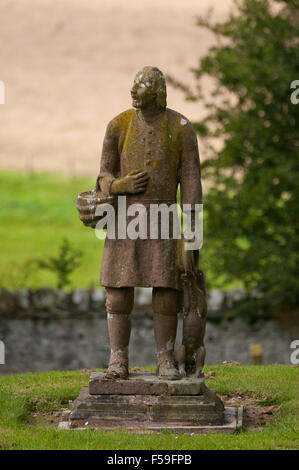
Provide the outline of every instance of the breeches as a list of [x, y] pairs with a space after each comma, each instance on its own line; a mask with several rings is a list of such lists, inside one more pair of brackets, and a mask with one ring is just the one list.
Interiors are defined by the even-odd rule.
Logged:
[[[106, 309], [109, 314], [130, 314], [134, 305], [134, 287], [124, 287], [118, 288], [106, 287]], [[152, 305], [154, 313], [164, 315], [176, 315], [180, 309], [180, 291], [170, 288], [154, 287], [152, 295]]]

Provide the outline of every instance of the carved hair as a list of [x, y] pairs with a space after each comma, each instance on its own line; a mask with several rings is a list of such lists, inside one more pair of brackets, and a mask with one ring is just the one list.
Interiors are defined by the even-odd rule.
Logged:
[[157, 106], [161, 108], [165, 108], [167, 104], [166, 80], [163, 73], [156, 67], [148, 66], [144, 66], [136, 76], [146, 73], [147, 77], [151, 84], [152, 91], [157, 95]]

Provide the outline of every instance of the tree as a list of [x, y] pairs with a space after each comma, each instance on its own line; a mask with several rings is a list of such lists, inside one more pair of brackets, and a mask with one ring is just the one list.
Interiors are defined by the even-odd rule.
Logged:
[[[257, 288], [264, 296], [269, 305], [289, 307], [298, 304], [299, 290], [298, 219], [298, 146], [299, 142], [298, 129], [299, 105], [291, 103], [291, 83], [299, 77], [299, 25], [298, 0], [241, 0], [225, 22], [214, 24], [209, 17], [197, 19], [199, 26], [206, 28], [217, 36], [218, 41], [200, 61], [198, 68], [193, 70], [198, 84], [198, 92], [194, 93], [186, 86], [170, 80], [185, 91], [190, 99], [205, 99], [207, 117], [194, 123], [194, 127], [203, 140], [207, 157], [202, 166], [204, 179], [208, 182], [208, 191], [204, 198], [205, 218], [203, 260], [215, 277], [221, 275], [222, 281], [229, 282], [239, 280], [250, 290]], [[207, 75], [212, 77], [215, 83], [214, 91], [208, 100], [202, 96], [202, 80]], [[211, 144], [212, 139], [222, 138], [222, 147], [220, 151]]]
[[73, 272], [80, 264], [80, 260], [82, 256], [81, 250], [73, 248], [68, 239], [64, 238], [59, 248], [59, 252], [57, 256], [52, 256], [45, 260], [37, 259], [35, 260], [39, 268], [48, 270], [52, 272], [56, 275], [57, 279], [57, 288], [62, 289], [70, 284], [70, 276]]

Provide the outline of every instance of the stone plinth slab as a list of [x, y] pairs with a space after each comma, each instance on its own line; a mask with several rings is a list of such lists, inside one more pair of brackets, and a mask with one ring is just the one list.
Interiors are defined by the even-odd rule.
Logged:
[[176, 422], [158, 422], [146, 421], [142, 422], [110, 420], [110, 421], [98, 419], [89, 419], [88, 421], [81, 419], [73, 420], [69, 419], [70, 411], [68, 415], [64, 414], [63, 418], [59, 424], [58, 429], [66, 430], [67, 429], [73, 429], [82, 430], [89, 427], [101, 430], [123, 430], [124, 428], [129, 431], [135, 433], [158, 433], [164, 430], [171, 431], [177, 433], [198, 433], [196, 434], [216, 433], [233, 434], [242, 430], [243, 422], [243, 407], [236, 408], [234, 407], [225, 407], [223, 414], [224, 417], [222, 425], [212, 424], [200, 424], [194, 423], [188, 424]]
[[132, 373], [127, 380], [117, 380], [105, 379], [105, 374], [96, 372], [91, 374], [89, 384], [89, 394], [94, 395], [161, 395], [165, 394], [170, 395], [203, 395], [204, 379], [202, 378], [198, 378], [186, 377], [179, 380], [172, 381], [170, 380], [161, 380], [153, 373]]

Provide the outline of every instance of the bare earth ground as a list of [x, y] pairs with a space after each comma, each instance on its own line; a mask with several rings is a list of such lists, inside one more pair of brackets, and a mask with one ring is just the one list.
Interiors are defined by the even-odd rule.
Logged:
[[[154, 65], [179, 79], [192, 83], [192, 75], [188, 69], [196, 66], [198, 57], [206, 53], [213, 40], [210, 34], [196, 26], [196, 16], [205, 13], [209, 7], [214, 6], [214, 18], [220, 20], [226, 16], [232, 4], [232, 0], [126, 0], [58, 0], [1, 0], [0, 7], [1, 26], [0, 33], [0, 78], [6, 85], [6, 104], [0, 106], [0, 168], [19, 169], [29, 171], [47, 170], [65, 172], [71, 174], [96, 174], [98, 170], [100, 149], [106, 126], [109, 120], [131, 105], [129, 91], [135, 73], [144, 65]], [[200, 105], [186, 102], [180, 92], [168, 87], [168, 106], [181, 112], [191, 119], [197, 118], [203, 112]]]

